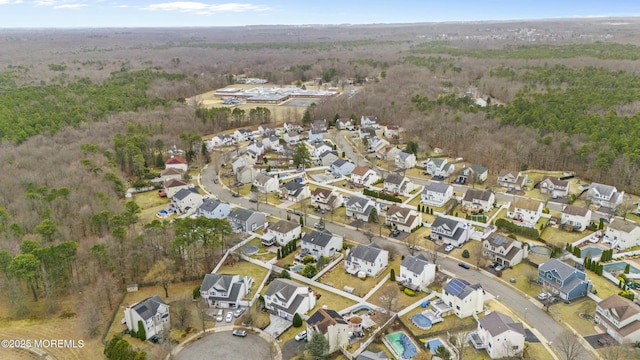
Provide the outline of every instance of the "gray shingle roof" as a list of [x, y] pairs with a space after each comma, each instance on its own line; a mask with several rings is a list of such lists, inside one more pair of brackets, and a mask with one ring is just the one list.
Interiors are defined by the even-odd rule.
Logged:
[[488, 332], [494, 337], [503, 333], [510, 330], [525, 336], [524, 328], [522, 323], [516, 322], [510, 317], [506, 315], [496, 311], [494, 311], [487, 315], [479, 319], [478, 318], [478, 323]]
[[219, 205], [224, 204], [219, 200], [205, 200], [199, 208], [202, 211], [211, 212], [215, 210]]
[[293, 192], [293, 196], [297, 196], [302, 190], [306, 185], [303, 184], [296, 181], [289, 181], [283, 185], [283, 189], [284, 187], [289, 193]]
[[291, 221], [285, 220], [281, 220], [268, 227], [270, 228], [268, 229], [282, 234], [285, 234], [301, 226], [299, 223]]
[[368, 199], [355, 196], [352, 196], [347, 203], [347, 206], [353, 206], [357, 204], [362, 208], [364, 208], [369, 201]]
[[490, 190], [472, 189], [468, 189], [465, 194], [463, 201], [470, 201], [477, 200], [486, 201], [490, 200], [492, 194], [493, 194]]
[[555, 271], [558, 275], [559, 278], [563, 281], [579, 270], [573, 267], [558, 259], [552, 258], [544, 263], [539, 265], [539, 271], [547, 272], [550, 271]]
[[249, 209], [239, 208], [235, 208], [237, 209], [232, 210], [228, 216], [229, 219], [236, 219], [240, 221], [246, 221], [253, 215], [254, 211]]
[[139, 314], [140, 317], [144, 320], [150, 319], [152, 317], [156, 314], [158, 309], [160, 305], [167, 305], [159, 296], [156, 295], [151, 297], [147, 298], [132, 306], [132, 310]]
[[334, 236], [333, 234], [326, 230], [321, 232], [315, 230], [310, 233], [304, 235], [301, 241], [316, 245], [317, 245], [323, 248], [326, 247]]
[[613, 221], [609, 223], [608, 227], [622, 232], [631, 233], [637, 226], [637, 224], [635, 223], [630, 222], [626, 220], [618, 219], [614, 219]]
[[424, 271], [425, 267], [430, 264], [430, 263], [423, 254], [419, 254], [416, 256], [405, 256], [404, 260], [402, 261], [401, 265], [411, 272], [416, 274], [420, 274]]
[[188, 196], [192, 194], [198, 194], [197, 189], [193, 188], [195, 189], [182, 189], [177, 192], [173, 197], [178, 200], [182, 200], [186, 198]]
[[381, 351], [376, 353], [369, 351], [363, 351], [357, 358], [357, 360], [390, 360], [389, 358], [384, 351]]
[[596, 183], [592, 183], [590, 187], [590, 190], [596, 190], [599, 194], [604, 195], [608, 197], [612, 196], [617, 190], [615, 187], [608, 185]]
[[444, 194], [451, 187], [452, 186], [443, 182], [432, 182], [430, 183], [424, 187], [423, 192], [423, 193], [432, 192]]
[[295, 293], [296, 289], [301, 288], [306, 288], [306, 286], [297, 283], [291, 280], [279, 278], [272, 281], [264, 296], [276, 296], [282, 300], [286, 303]]
[[385, 183], [388, 183], [398, 185], [402, 184], [403, 180], [404, 182], [405, 177], [402, 175], [394, 173], [390, 173], [384, 180]]
[[586, 216], [590, 208], [586, 207], [580, 207], [572, 205], [568, 205], [564, 208], [563, 213], [570, 215], [581, 216]]
[[377, 259], [380, 254], [382, 250], [379, 245], [374, 243], [370, 243], [372, 244], [364, 245], [360, 244], [354, 248], [352, 248], [347, 257], [347, 261], [351, 261], [352, 258], [360, 259], [369, 262], [373, 263]]

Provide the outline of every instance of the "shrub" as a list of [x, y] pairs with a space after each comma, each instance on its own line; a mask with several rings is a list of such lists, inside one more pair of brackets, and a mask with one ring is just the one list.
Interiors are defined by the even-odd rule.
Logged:
[[393, 270], [392, 268], [390, 271], [390, 281], [396, 281], [395, 272], [394, 268]]
[[200, 286], [197, 286], [197, 287], [193, 289], [192, 295], [193, 299], [199, 299], [201, 296], [200, 290]]
[[465, 258], [469, 258], [470, 256], [470, 254], [468, 250], [466, 248], [462, 253], [462, 257]]
[[286, 270], [290, 270], [290, 269], [292, 266], [292, 264], [288, 264], [290, 263], [286, 264], [282, 267]]
[[301, 316], [297, 313], [295, 313], [293, 319], [292, 323], [293, 327], [301, 327], [303, 322]]
[[314, 261], [314, 257], [312, 255], [308, 255], [303, 258], [303, 262], [305, 265], [311, 263], [315, 262]]
[[416, 295], [414, 291], [408, 288], [406, 288], [405, 287], [404, 292], [407, 296], [411, 296], [412, 297]]
[[146, 341], [146, 331], [143, 324], [142, 320], [139, 320], [138, 323], [138, 330], [137, 334], [138, 338], [144, 341], [145, 339]]
[[318, 271], [316, 267], [310, 264], [307, 264], [302, 270], [301, 274], [306, 277], [309, 278], [310, 278], [314, 277], [317, 273]]
[[289, 279], [291, 278], [289, 272], [287, 270], [283, 270], [280, 275], [280, 278]]

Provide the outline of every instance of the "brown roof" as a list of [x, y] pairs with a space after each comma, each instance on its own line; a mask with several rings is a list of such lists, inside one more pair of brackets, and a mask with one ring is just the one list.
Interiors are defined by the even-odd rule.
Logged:
[[353, 171], [352, 170], [352, 175], [364, 176], [370, 169], [368, 166], [359, 166], [355, 167]]
[[183, 174], [183, 170], [176, 168], [167, 168], [161, 172], [161, 176], [174, 175], [179, 175]]
[[347, 325], [346, 323], [341, 315], [335, 311], [331, 310], [320, 309], [307, 320], [307, 325], [316, 327], [325, 335], [329, 326], [338, 324], [338, 323]]
[[284, 234], [289, 232], [295, 229], [300, 226], [302, 226], [297, 222], [289, 221], [285, 220], [281, 220], [271, 225], [268, 229], [279, 233]]
[[403, 218], [405, 218], [410, 214], [411, 210], [412, 209], [402, 207], [394, 204], [395, 205], [391, 205], [387, 211], [387, 215], [391, 215], [396, 213], [400, 213], [401, 214]]
[[613, 221], [609, 223], [608, 227], [610, 227], [616, 230], [628, 233], [631, 233], [637, 226], [637, 224], [635, 223], [630, 222], [626, 220], [614, 219]]
[[172, 156], [172, 157], [166, 160], [165, 164], [187, 164], [186, 158], [185, 160], [184, 158], [177, 156]]
[[332, 191], [329, 189], [318, 187], [311, 191], [311, 195], [314, 196], [318, 196], [316, 195], [321, 194], [326, 198], [328, 198], [330, 195]]
[[475, 199], [484, 201], [488, 201], [493, 193], [489, 190], [473, 189], [468, 189], [465, 194], [464, 198], [462, 199], [465, 201], [472, 201]]
[[501, 170], [498, 176], [499, 177], [504, 177], [508, 175], [512, 175], [515, 178], [519, 177], [518, 176], [518, 172], [511, 171], [509, 170], [503, 170], [505, 169]]
[[170, 179], [164, 183], [164, 187], [167, 188], [175, 187], [180, 186], [185, 186], [189, 184], [188, 181], [176, 179]]
[[561, 187], [567, 187], [569, 183], [569, 181], [567, 180], [560, 180], [559, 178], [551, 176], [547, 176], [542, 179], [542, 181], [543, 181], [547, 180], [556, 186]]
[[[635, 304], [631, 301], [619, 295], [615, 294], [598, 303], [598, 307], [604, 310], [608, 310], [612, 317], [620, 322], [623, 322], [632, 317], [637, 316], [640, 312], [640, 307]], [[625, 336], [640, 329], [640, 321], [635, 321], [617, 330], [621, 335]], [[601, 315], [601, 319], [607, 322], [614, 328], [618, 328], [603, 316]]]
[[539, 207], [541, 203], [538, 201], [533, 199], [523, 198], [519, 198], [512, 202], [509, 208], [509, 211], [513, 211], [516, 208], [524, 209], [534, 211], [538, 211]]
[[347, 321], [353, 324], [358, 324], [362, 323], [362, 318], [361, 318], [358, 316], [353, 316]]
[[581, 216], [586, 216], [590, 208], [586, 207], [580, 207], [572, 205], [568, 205], [564, 208], [563, 213], [570, 215]]

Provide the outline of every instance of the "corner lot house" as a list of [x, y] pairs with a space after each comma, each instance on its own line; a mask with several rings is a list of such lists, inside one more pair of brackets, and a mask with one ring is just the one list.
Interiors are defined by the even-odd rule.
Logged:
[[282, 246], [291, 241], [299, 238], [301, 234], [301, 227], [300, 223], [293, 221], [283, 220], [279, 220], [279, 221], [269, 226], [267, 230], [267, 235], [273, 236], [278, 245]]
[[614, 209], [620, 204], [622, 203], [624, 196], [624, 191], [620, 192], [613, 186], [602, 184], [596, 183], [592, 183], [587, 192], [587, 199], [593, 203], [607, 208]]
[[360, 244], [354, 248], [350, 249], [346, 257], [344, 266], [347, 272], [353, 275], [362, 272], [370, 277], [375, 277], [380, 273], [388, 266], [388, 258], [389, 254], [387, 250], [383, 250], [380, 246], [374, 243], [366, 245]]
[[225, 219], [229, 214], [231, 210], [230, 204], [216, 200], [205, 200], [202, 204], [198, 209], [198, 214], [204, 217], [211, 219]]
[[462, 200], [462, 207], [464, 211], [473, 212], [473, 213], [482, 212], [488, 212], [492, 209], [495, 202], [495, 195], [492, 191], [488, 190], [474, 189], [467, 189], [467, 190]]
[[284, 183], [280, 190], [281, 196], [285, 199], [292, 202], [298, 202], [311, 196], [311, 192], [308, 186], [299, 182], [295, 181], [291, 181]]
[[586, 296], [591, 284], [586, 278], [586, 274], [582, 271], [569, 265], [558, 259], [553, 258], [538, 266], [538, 283], [564, 300], [572, 300], [579, 297]]
[[483, 311], [484, 301], [484, 291], [480, 283], [472, 285], [464, 279], [452, 279], [452, 280], [444, 286], [441, 297], [442, 301], [451, 307], [456, 315], [460, 318], [464, 318]]
[[221, 274], [210, 273], [212, 274], [206, 274], [200, 288], [200, 293], [203, 299], [207, 301], [210, 307], [214, 306], [217, 308], [236, 308], [240, 306], [240, 301], [250, 293], [254, 280], [249, 276]]
[[640, 341], [640, 307], [630, 300], [619, 295], [614, 294], [598, 303], [596, 308], [595, 321], [600, 329], [608, 334], [621, 344], [635, 343]]
[[250, 209], [236, 208], [231, 211], [228, 216], [227, 219], [231, 226], [234, 232], [244, 232], [255, 231], [265, 226], [266, 222], [266, 215], [263, 213], [251, 210]]
[[497, 182], [500, 186], [508, 189], [509, 190], [515, 189], [516, 190], [522, 190], [526, 184], [527, 178], [526, 174], [524, 175], [520, 172], [515, 172], [507, 170], [502, 170], [498, 176]]
[[351, 181], [352, 183], [364, 186], [369, 186], [378, 181], [380, 178], [375, 171], [367, 166], [356, 166], [351, 173]]
[[421, 196], [421, 203], [432, 206], [443, 207], [453, 196], [453, 188], [451, 185], [441, 182], [431, 182], [423, 188]]
[[311, 193], [311, 206], [318, 207], [323, 210], [330, 211], [339, 207], [343, 205], [343, 197], [341, 193], [328, 189], [317, 187]]
[[493, 261], [503, 265], [506, 267], [511, 267], [519, 264], [522, 260], [528, 256], [528, 245], [516, 240], [494, 233], [483, 241], [483, 256], [490, 258]]
[[451, 175], [455, 170], [455, 164], [449, 163], [447, 159], [443, 158], [429, 158], [423, 163], [425, 167], [426, 172], [430, 175], [445, 178]]
[[253, 181], [253, 185], [258, 192], [263, 193], [269, 193], [278, 191], [279, 183], [277, 177], [268, 175], [263, 173], [258, 173]]
[[542, 202], [533, 199], [525, 198], [517, 198], [515, 201], [511, 202], [507, 212], [507, 217], [514, 220], [517, 225], [528, 227], [535, 227], [542, 214], [543, 206]]
[[591, 222], [592, 212], [588, 207], [580, 207], [572, 205], [566, 205], [563, 210], [561, 220], [561, 225], [569, 228], [575, 231], [584, 231]]
[[435, 280], [436, 265], [432, 263], [422, 254], [419, 254], [415, 256], [405, 256], [405, 257], [400, 266], [398, 281], [403, 284], [403, 286], [408, 287], [414, 290], [425, 291], [429, 285]]
[[272, 313], [285, 319], [291, 321], [296, 313], [303, 315], [315, 307], [316, 301], [316, 297], [312, 289], [307, 286], [299, 284], [289, 279], [276, 278], [269, 286], [264, 295], [265, 305]]
[[348, 344], [350, 337], [348, 324], [340, 314], [333, 310], [325, 309], [318, 310], [306, 320], [307, 334], [307, 339], [310, 339], [313, 335], [313, 333], [318, 332], [322, 333], [329, 343], [329, 354]]
[[146, 339], [148, 339], [160, 333], [165, 329], [169, 329], [170, 327], [169, 306], [157, 295], [145, 299], [129, 307], [125, 308], [124, 313], [124, 319], [128, 329], [132, 332], [139, 332], [139, 322], [141, 321], [145, 331]]
[[402, 175], [393, 173], [389, 173], [384, 180], [384, 191], [391, 194], [398, 195], [407, 195], [415, 189], [415, 185], [406, 177]]
[[471, 226], [455, 219], [437, 215], [431, 227], [431, 238], [435, 240], [442, 240], [444, 243], [456, 246], [461, 246], [470, 239], [470, 232]]
[[367, 198], [363, 198], [352, 196], [348, 201], [346, 205], [346, 216], [355, 218], [363, 221], [368, 222], [372, 212], [376, 211], [374, 201]]
[[559, 178], [550, 176], [545, 176], [538, 186], [541, 194], [549, 194], [553, 198], [563, 198], [569, 196], [570, 190], [570, 182], [567, 180], [560, 180]]
[[415, 210], [397, 205], [394, 204], [389, 207], [386, 213], [386, 224], [391, 226], [396, 229], [404, 232], [409, 233], [414, 229], [420, 226], [422, 222], [422, 218], [421, 213]]
[[522, 323], [516, 322], [510, 317], [497, 311], [494, 311], [489, 314], [479, 319], [476, 333], [479, 346], [476, 343], [476, 338], [472, 336], [473, 343], [476, 348], [485, 348], [488, 354], [491, 359], [498, 359], [517, 356], [524, 351], [525, 335], [525, 331]]
[[636, 223], [633, 223], [626, 220], [616, 218], [608, 224], [607, 228], [604, 234], [604, 241], [610, 244], [612, 248], [625, 249], [635, 246], [640, 245], [640, 229]]
[[301, 256], [303, 257], [309, 255], [313, 256], [316, 260], [322, 256], [332, 259], [336, 252], [342, 250], [343, 244], [343, 237], [341, 236], [335, 235], [326, 230], [322, 231], [317, 231], [315, 230], [310, 233], [303, 235], [301, 243]]
[[326, 134], [326, 130], [316, 129], [311, 129], [309, 132], [308, 136], [308, 140], [310, 143], [313, 142], [318, 142], [323, 141], [324, 134]]

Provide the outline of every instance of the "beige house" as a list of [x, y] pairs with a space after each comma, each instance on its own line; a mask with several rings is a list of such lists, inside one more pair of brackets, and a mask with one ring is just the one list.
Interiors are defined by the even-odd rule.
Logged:
[[490, 258], [493, 261], [501, 264], [506, 267], [511, 267], [519, 264], [522, 260], [528, 256], [528, 245], [516, 240], [494, 233], [483, 241], [483, 256]]
[[596, 309], [595, 320], [599, 328], [614, 338], [618, 342], [622, 344], [629, 343], [635, 343], [640, 341], [640, 307], [635, 304], [630, 300], [619, 295], [614, 294], [598, 303]]
[[313, 333], [318, 332], [322, 333], [329, 343], [329, 354], [348, 344], [350, 336], [349, 333], [349, 325], [340, 314], [333, 310], [325, 309], [318, 310], [306, 320], [307, 328], [307, 339], [310, 339], [313, 335]]

